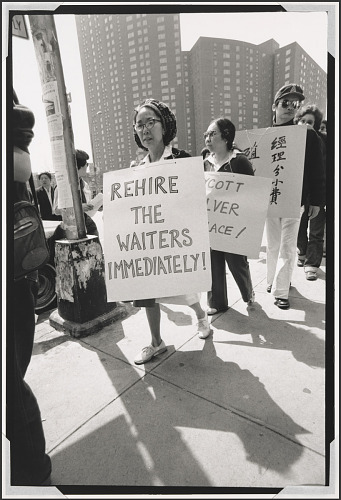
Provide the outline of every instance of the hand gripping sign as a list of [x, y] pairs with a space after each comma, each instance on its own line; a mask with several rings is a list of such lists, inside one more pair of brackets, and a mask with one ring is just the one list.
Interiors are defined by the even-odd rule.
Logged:
[[265, 129], [257, 129], [240, 131], [236, 132], [236, 143], [252, 163], [255, 175], [272, 178], [271, 188], [269, 192], [269, 204], [268, 217], [300, 218], [301, 199], [306, 140], [306, 127], [293, 125], [291, 126], [273, 127]]
[[207, 200], [207, 207], [209, 223], [209, 232], [211, 249], [247, 256], [251, 258], [258, 258], [264, 229], [265, 220], [269, 203], [268, 197], [272, 179], [239, 174], [215, 172], [205, 172]]
[[153, 298], [195, 293], [209, 290], [211, 286], [210, 253], [206, 204], [205, 184], [202, 157], [193, 157], [174, 160], [165, 160], [145, 166], [105, 173], [103, 177], [103, 202], [105, 272], [108, 301], [118, 301]]

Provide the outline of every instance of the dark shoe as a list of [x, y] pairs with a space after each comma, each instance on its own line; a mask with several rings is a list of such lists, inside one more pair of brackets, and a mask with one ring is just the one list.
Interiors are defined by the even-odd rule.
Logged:
[[275, 300], [274, 304], [278, 307], [282, 309], [288, 309], [290, 308], [290, 304], [288, 299], [279, 298], [275, 298]]
[[304, 261], [299, 259], [297, 261], [297, 266], [300, 267], [304, 267]]
[[272, 285], [269, 285], [267, 288], [267, 292], [270, 293], [271, 293], [272, 287]]

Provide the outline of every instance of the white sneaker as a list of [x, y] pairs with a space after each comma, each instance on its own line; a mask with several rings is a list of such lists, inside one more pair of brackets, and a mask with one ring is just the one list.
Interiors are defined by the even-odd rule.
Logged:
[[204, 318], [198, 320], [197, 329], [198, 336], [199, 338], [204, 339], [208, 337], [210, 333], [210, 326], [208, 322], [208, 317], [206, 312]]
[[135, 365], [136, 364], [142, 364], [147, 362], [153, 358], [153, 357], [158, 355], [166, 351], [167, 349], [166, 345], [165, 345], [164, 341], [161, 341], [161, 344], [157, 347], [153, 347], [155, 346], [151, 345], [144, 347], [134, 360]]

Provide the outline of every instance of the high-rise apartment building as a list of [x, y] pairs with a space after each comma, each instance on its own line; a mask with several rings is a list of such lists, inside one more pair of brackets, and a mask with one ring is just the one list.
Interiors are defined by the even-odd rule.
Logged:
[[274, 77], [274, 88], [277, 89], [286, 84], [293, 82], [297, 83], [303, 88], [305, 97], [305, 104], [316, 104], [325, 116], [327, 101], [327, 75], [307, 53], [295, 42], [277, 50], [275, 54]]
[[75, 15], [79, 41], [89, 122], [95, 162], [100, 168], [101, 174], [109, 170], [129, 167], [130, 161], [136, 158], [139, 152], [133, 137], [133, 110], [144, 98], [153, 97], [166, 103], [176, 115], [178, 133], [173, 145], [188, 151], [193, 155], [199, 155], [204, 145], [203, 134], [212, 119], [221, 116], [228, 116], [235, 125], [237, 130], [268, 127], [272, 124], [272, 105], [275, 92], [284, 84], [294, 82], [303, 86], [307, 102], [316, 103], [325, 113], [327, 80], [325, 73], [296, 42], [280, 49], [278, 43], [272, 39], [258, 45], [235, 40], [216, 38], [200, 37], [190, 51], [181, 52], [180, 39], [180, 14], [121, 14], [117, 15]]
[[195, 137], [191, 137], [190, 144], [194, 146], [191, 151], [198, 154], [204, 145], [202, 137], [211, 120], [220, 116], [227, 116], [235, 125], [237, 130], [266, 127], [271, 124], [271, 111], [273, 88], [273, 76], [274, 48], [278, 48], [278, 44], [272, 40], [258, 46], [234, 40], [200, 37], [184, 59], [184, 67], [188, 72], [188, 78], [189, 96], [193, 97], [186, 103], [191, 112], [191, 121], [195, 127]]
[[[137, 146], [133, 134], [133, 110], [143, 99], [151, 97], [162, 101], [169, 105], [176, 115], [179, 130], [185, 130], [185, 106], [180, 38], [180, 24], [179, 15], [135, 14], [131, 15], [77, 15], [76, 20], [90, 129], [96, 165], [100, 165], [102, 173], [109, 170], [129, 167], [130, 161], [136, 157]], [[181, 147], [188, 146], [180, 133], [174, 142]]]

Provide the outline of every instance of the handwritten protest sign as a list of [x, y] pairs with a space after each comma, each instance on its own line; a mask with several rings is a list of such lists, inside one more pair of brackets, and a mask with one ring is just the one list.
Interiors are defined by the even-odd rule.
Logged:
[[269, 204], [268, 195], [272, 180], [268, 178], [258, 177], [240, 174], [205, 172], [210, 242], [212, 249], [247, 256], [251, 258], [258, 258], [264, 229], [265, 220]]
[[208, 221], [206, 206], [205, 184], [202, 157], [189, 158], [163, 161], [140, 167], [105, 173], [103, 177], [104, 183], [103, 200], [105, 272], [108, 300], [115, 301], [164, 297], [208, 291], [211, 286], [210, 255], [209, 238], [207, 229]]
[[236, 132], [235, 142], [252, 163], [256, 176], [271, 177], [272, 181], [269, 197], [268, 217], [279, 217], [298, 218], [300, 214], [301, 197], [306, 140], [306, 127], [294, 125], [293, 126], [277, 127], [240, 131]]

